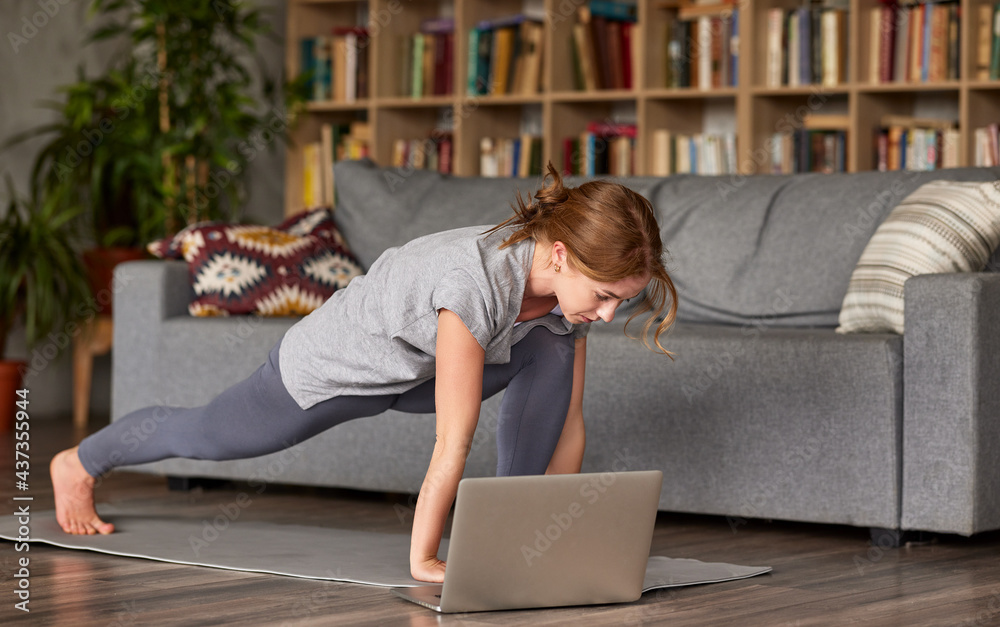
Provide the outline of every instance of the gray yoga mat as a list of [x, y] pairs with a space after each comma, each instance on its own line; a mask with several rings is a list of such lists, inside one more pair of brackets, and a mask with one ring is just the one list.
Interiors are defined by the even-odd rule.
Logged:
[[[101, 517], [114, 523], [117, 531], [108, 535], [70, 535], [63, 532], [56, 522], [54, 510], [31, 512], [29, 542], [39, 542], [61, 547], [175, 563], [315, 579], [339, 581], [387, 587], [403, 587], [427, 585], [410, 577], [408, 567], [409, 535], [248, 521], [218, 521], [214, 527], [212, 520], [187, 516], [148, 515], [135, 508], [101, 504]], [[736, 580], [770, 572], [772, 568], [701, 562], [697, 560], [650, 556], [643, 590]], [[16, 517], [9, 515], [0, 518], [0, 538], [20, 542]], [[441, 555], [447, 554], [446, 538], [441, 544]]]

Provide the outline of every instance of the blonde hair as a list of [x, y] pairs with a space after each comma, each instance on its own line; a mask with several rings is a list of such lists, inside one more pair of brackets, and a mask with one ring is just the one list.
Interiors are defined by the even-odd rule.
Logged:
[[[652, 205], [646, 198], [623, 185], [606, 180], [591, 181], [574, 188], [564, 186], [560, 175], [549, 161], [542, 187], [534, 195], [534, 201], [527, 205], [518, 192], [516, 205], [512, 205], [516, 215], [486, 232], [491, 233], [507, 226], [521, 226], [500, 245], [502, 249], [529, 238], [547, 243], [562, 242], [566, 245], [569, 264], [589, 278], [600, 283], [613, 283], [630, 277], [650, 275], [651, 279], [640, 307], [629, 316], [625, 326], [625, 334], [632, 339], [639, 339], [628, 334], [628, 325], [640, 314], [651, 312], [642, 329], [643, 344], [652, 351], [648, 333], [656, 325], [653, 343], [661, 353], [673, 358], [673, 354], [661, 344], [660, 337], [675, 322], [677, 307], [677, 292], [663, 262], [664, 251]], [[669, 309], [663, 317], [668, 295], [670, 299]], [[544, 185], [550, 175], [553, 180], [551, 184]]]

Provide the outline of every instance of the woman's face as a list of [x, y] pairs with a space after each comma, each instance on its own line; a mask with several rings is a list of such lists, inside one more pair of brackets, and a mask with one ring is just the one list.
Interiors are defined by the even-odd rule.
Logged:
[[553, 284], [560, 308], [567, 319], [575, 324], [597, 321], [611, 322], [614, 318], [617, 308], [624, 302], [638, 296], [651, 280], [649, 276], [637, 276], [624, 279], [614, 283], [603, 283], [597, 282], [570, 268], [568, 264], [561, 267], [558, 278]]

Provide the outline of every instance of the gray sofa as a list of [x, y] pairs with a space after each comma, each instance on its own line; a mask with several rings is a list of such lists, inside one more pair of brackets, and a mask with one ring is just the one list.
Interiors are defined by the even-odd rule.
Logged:
[[[729, 516], [734, 529], [751, 518], [837, 523], [864, 527], [970, 534], [1000, 527], [1000, 405], [1000, 327], [993, 320], [1000, 307], [1000, 273], [922, 275], [905, 284], [906, 337], [892, 334], [836, 335], [837, 316], [851, 273], [870, 235], [893, 207], [921, 183], [936, 179], [982, 181], [1000, 178], [1000, 169], [960, 169], [947, 171], [775, 176], [631, 178], [620, 181], [648, 197], [656, 208], [679, 292], [680, 320], [666, 341], [677, 361], [650, 352], [623, 334], [624, 315], [608, 325], [594, 324], [589, 336], [585, 412], [588, 438], [583, 470], [660, 469], [664, 474], [661, 510]], [[114, 334], [112, 419], [148, 405], [199, 406], [255, 370], [295, 318], [192, 318], [185, 312], [191, 293], [184, 262], [143, 260], [118, 266]], [[340, 426], [281, 453], [253, 459], [222, 462], [173, 459], [132, 468], [176, 477], [242, 478], [263, 489], [272, 482], [416, 493], [434, 442], [434, 417], [389, 413]], [[509, 216], [514, 193], [532, 194], [540, 180], [457, 178], [424, 171], [381, 170], [368, 161], [338, 163], [338, 225], [365, 268], [385, 249], [424, 234], [463, 225], [495, 224]], [[466, 476], [492, 476], [497, 462], [493, 431], [500, 394], [484, 404]]]

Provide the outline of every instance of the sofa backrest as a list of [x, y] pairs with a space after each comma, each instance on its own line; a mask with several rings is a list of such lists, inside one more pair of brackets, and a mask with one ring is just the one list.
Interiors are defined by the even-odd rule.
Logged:
[[[369, 159], [338, 162], [335, 167], [337, 199], [335, 219], [350, 247], [366, 270], [386, 250], [427, 234], [467, 226], [499, 224], [514, 215], [513, 208], [518, 192], [528, 203], [543, 181], [540, 176], [526, 179], [483, 177], [457, 177], [426, 170], [397, 168], [380, 168]], [[647, 197], [664, 179], [655, 177], [627, 178], [629, 186]], [[564, 184], [575, 186], [587, 180], [579, 177], [564, 177]]]
[[672, 256], [671, 273], [679, 292], [679, 318], [686, 321], [744, 324], [763, 321], [772, 326], [835, 326], [852, 272], [872, 234], [898, 203], [921, 185], [932, 180], [988, 181], [1000, 178], [1000, 168], [965, 168], [943, 170], [747, 176], [675, 176], [664, 180], [651, 199], [658, 210], [664, 243]]
[[[664, 244], [670, 255], [668, 268], [679, 290], [679, 320], [743, 324], [762, 321], [775, 326], [834, 326], [854, 267], [872, 233], [895, 205], [920, 185], [930, 180], [985, 181], [1000, 178], [1000, 168], [966, 168], [926, 172], [725, 176], [676, 175], [668, 177], [612, 178], [650, 199], [657, 210]], [[497, 224], [512, 216], [517, 193], [528, 201], [541, 184], [541, 177], [522, 179], [449, 176], [426, 170], [381, 168], [366, 160], [337, 162], [335, 175], [338, 198], [336, 220], [351, 249], [366, 269], [387, 249], [426, 234], [464, 226]], [[565, 176], [564, 183], [573, 187], [589, 179]]]

